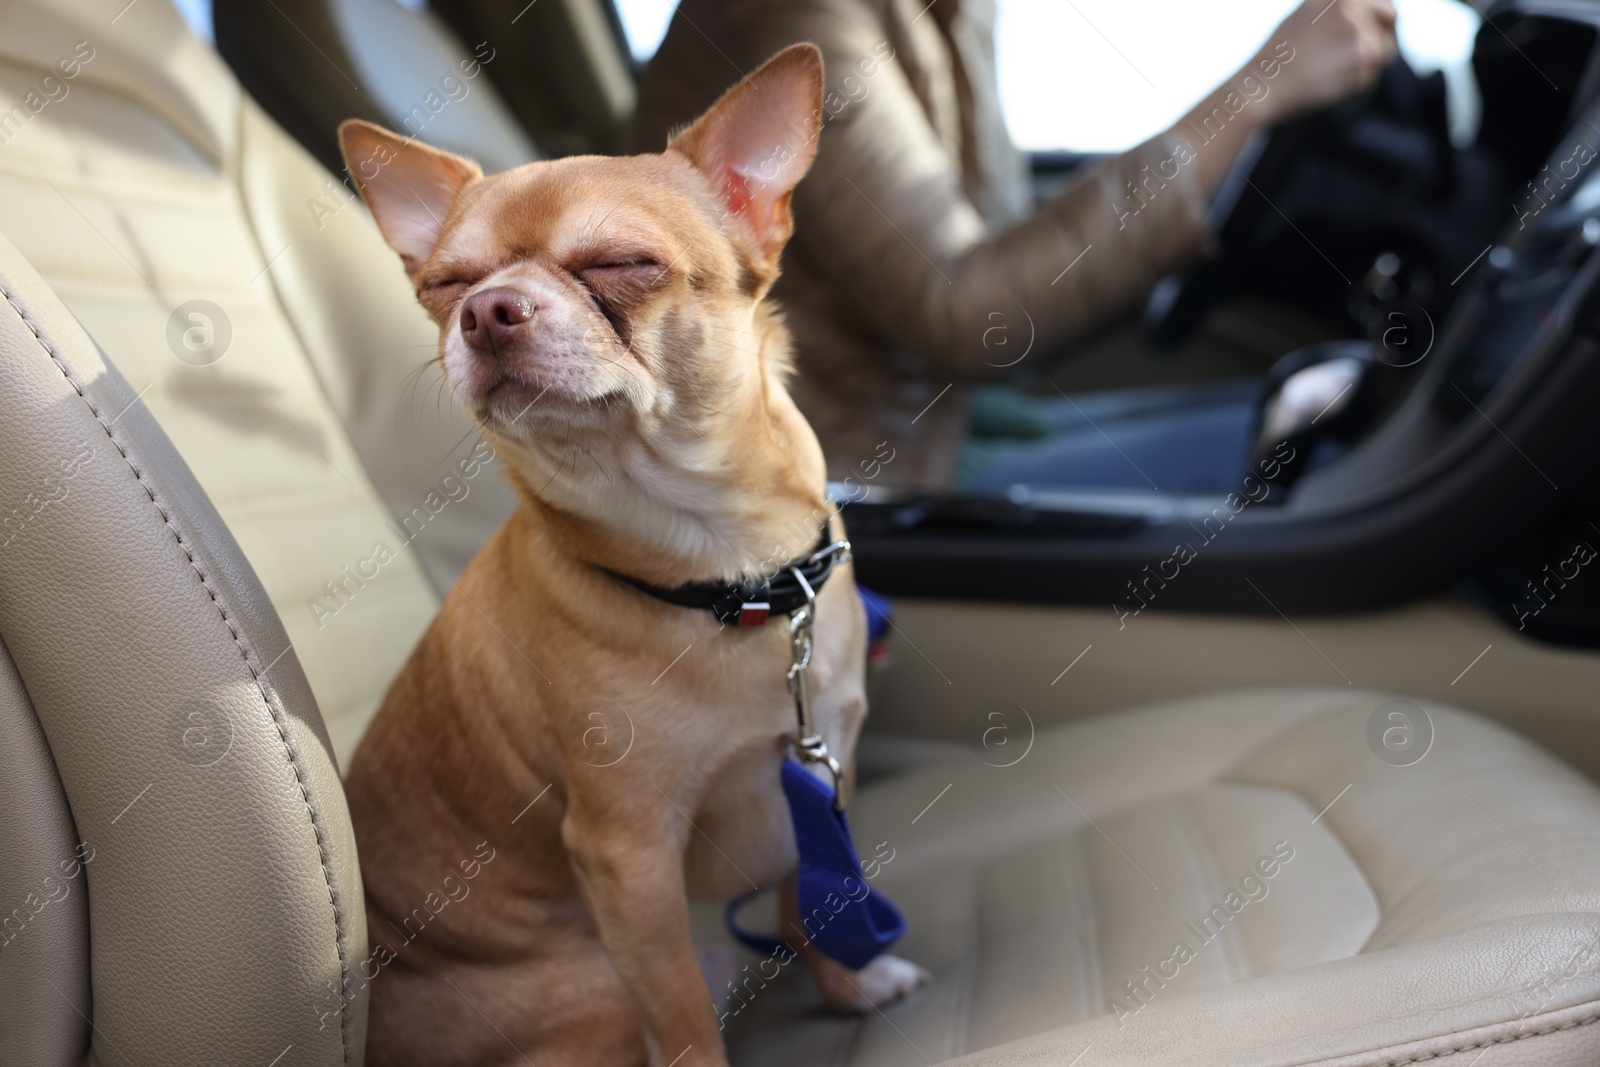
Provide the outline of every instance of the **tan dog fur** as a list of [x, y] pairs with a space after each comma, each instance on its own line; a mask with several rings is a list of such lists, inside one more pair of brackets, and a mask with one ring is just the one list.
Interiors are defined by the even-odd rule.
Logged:
[[[821, 448], [785, 390], [790, 340], [767, 296], [790, 228], [789, 194], [813, 156], [822, 84], [820, 53], [796, 45], [739, 85], [659, 156], [563, 158], [484, 178], [475, 165], [356, 121], [340, 128], [347, 166], [441, 331], [439, 358], [451, 389], [495, 446], [522, 504], [469, 565], [397, 679], [352, 761], [346, 781], [364, 873], [374, 957], [352, 980], [370, 985], [369, 1065], [538, 1063], [539, 1067], [726, 1063], [719, 1027], [689, 936], [687, 894], [727, 898], [782, 879], [797, 862], [777, 770], [796, 712], [785, 687], [787, 624], [722, 629], [709, 612], [667, 605], [621, 582], [608, 569], [661, 585], [751, 574], [807, 552], [828, 509]], [[864, 614], [845, 565], [820, 592], [812, 674], [818, 720], [830, 750], [848, 766], [864, 715]], [[883, 956], [858, 975], [807, 952], [826, 1001], [855, 1011], [902, 995], [925, 975], [908, 962]], [[464, 339], [461, 310], [468, 298], [502, 288], [523, 295], [534, 316], [486, 353]]]

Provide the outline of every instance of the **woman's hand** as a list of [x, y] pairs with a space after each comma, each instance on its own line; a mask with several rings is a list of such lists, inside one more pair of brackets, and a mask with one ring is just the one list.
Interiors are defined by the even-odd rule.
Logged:
[[1306, 0], [1274, 30], [1262, 52], [1239, 74], [1261, 76], [1266, 64], [1277, 63], [1281, 71], [1263, 102], [1269, 122], [1279, 122], [1333, 103], [1371, 87], [1396, 51], [1395, 25], [1396, 13], [1392, 0]]
[[1208, 196], [1219, 187], [1249, 136], [1256, 130], [1333, 103], [1372, 86], [1397, 49], [1394, 31], [1396, 15], [1392, 0], [1305, 0], [1273, 33], [1256, 57], [1168, 131], [1194, 153], [1193, 170], [1200, 187]]

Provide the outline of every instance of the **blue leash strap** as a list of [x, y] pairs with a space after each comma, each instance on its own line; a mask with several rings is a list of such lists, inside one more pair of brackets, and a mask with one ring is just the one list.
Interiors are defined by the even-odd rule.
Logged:
[[[901, 913], [883, 894], [872, 891], [852, 841], [845, 813], [836, 807], [835, 789], [809, 772], [797, 759], [785, 758], [781, 770], [782, 785], [788, 802], [800, 859], [796, 887], [801, 932], [810, 946], [852, 970], [860, 970], [903, 935], [907, 926]], [[746, 946], [763, 955], [776, 956], [784, 950], [795, 951], [790, 940], [750, 932], [737, 925], [737, 913], [755, 892], [732, 901], [725, 914], [729, 931]]]
[[[799, 859], [796, 890], [804, 942], [850, 969], [858, 971], [905, 933], [906, 922], [898, 909], [884, 897], [871, 891], [852, 841], [839, 790], [844, 772], [830, 752], [814, 719], [809, 682], [816, 597], [814, 589], [799, 566], [789, 569], [806, 598], [805, 604], [789, 613], [789, 644], [791, 659], [786, 681], [797, 710], [797, 733], [786, 739], [794, 753], [781, 764], [781, 782], [789, 806]], [[783, 949], [794, 951], [786, 939], [753, 934], [737, 926], [737, 912], [752, 894], [735, 900], [727, 909], [726, 922], [732, 935], [757, 952], [773, 956]], [[823, 782], [809, 772], [804, 763], [819, 763], [829, 768], [832, 785]], [[849, 542], [837, 542], [820, 552], [849, 551]]]

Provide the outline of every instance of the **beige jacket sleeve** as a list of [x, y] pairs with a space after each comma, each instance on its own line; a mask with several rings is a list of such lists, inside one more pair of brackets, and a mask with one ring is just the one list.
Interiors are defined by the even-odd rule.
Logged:
[[865, 5], [836, 2], [792, 7], [790, 18], [766, 23], [761, 34], [774, 49], [789, 33], [816, 42], [824, 52], [828, 73], [827, 119], [814, 166], [797, 191], [795, 253], [815, 276], [828, 279], [834, 306], [886, 345], [921, 357], [927, 370], [967, 380], [995, 376], [996, 352], [984, 346], [986, 331], [1021, 308], [1031, 322], [1036, 350], [1058, 345], [1138, 299], [1156, 279], [1201, 252], [1205, 198], [1193, 172], [1175, 158], [1173, 139], [1164, 136], [1095, 165], [1022, 221], [992, 233], [963, 187], [961, 171], [928, 119], [905, 55], [882, 63], [879, 58], [891, 47]]

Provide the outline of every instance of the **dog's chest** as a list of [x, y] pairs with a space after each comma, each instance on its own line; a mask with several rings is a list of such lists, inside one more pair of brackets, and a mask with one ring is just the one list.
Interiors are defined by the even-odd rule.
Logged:
[[[788, 806], [780, 785], [779, 768], [786, 751], [782, 738], [795, 733], [798, 713], [785, 685], [786, 659], [759, 657], [736, 674], [745, 684], [728, 687], [731, 700], [724, 701], [696, 727], [704, 732], [700, 753], [717, 753], [714, 759], [696, 768], [699, 781], [694, 804], [696, 829], [685, 857], [691, 893], [724, 899], [776, 881], [794, 867], [796, 855]], [[840, 634], [819, 635], [811, 666], [814, 715], [830, 752], [848, 767], [865, 710], [863, 660]]]

